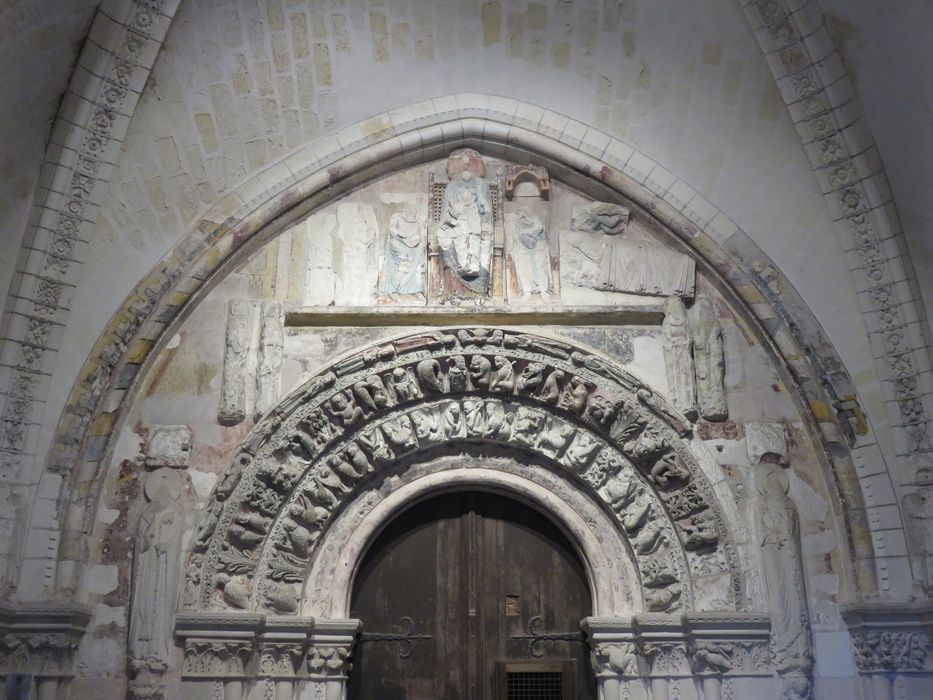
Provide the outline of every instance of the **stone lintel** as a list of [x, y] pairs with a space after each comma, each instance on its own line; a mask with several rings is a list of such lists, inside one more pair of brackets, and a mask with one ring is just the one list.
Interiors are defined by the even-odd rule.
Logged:
[[660, 325], [663, 315], [661, 304], [653, 301], [644, 305], [612, 306], [468, 306], [430, 307], [422, 306], [400, 307], [302, 307], [285, 310], [285, 327], [389, 327], [468, 325], [510, 325], [515, 326], [536, 325]]

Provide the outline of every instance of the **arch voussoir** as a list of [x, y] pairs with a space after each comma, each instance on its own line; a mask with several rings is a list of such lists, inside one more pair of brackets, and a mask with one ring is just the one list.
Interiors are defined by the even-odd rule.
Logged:
[[613, 518], [618, 536], [624, 540], [643, 592], [640, 606], [651, 612], [675, 612], [693, 608], [690, 581], [703, 575], [706, 587], [719, 588], [716, 601], [733, 609], [744, 606], [744, 592], [735, 547], [711, 487], [683, 440], [691, 425], [648, 388], [600, 356], [556, 339], [505, 329], [459, 327], [404, 336], [343, 358], [301, 387], [258, 424], [216, 490], [193, 545], [183, 606], [205, 609], [232, 608], [295, 614], [299, 608], [302, 587], [323, 535], [345, 505], [376, 485], [403, 462], [427, 453], [470, 445], [535, 456], [538, 468], [551, 469], [588, 491]]

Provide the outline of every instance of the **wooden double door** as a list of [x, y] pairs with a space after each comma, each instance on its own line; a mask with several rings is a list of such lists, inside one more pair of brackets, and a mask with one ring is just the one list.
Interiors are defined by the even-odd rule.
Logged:
[[[447, 494], [418, 504], [396, 518], [371, 546], [354, 583], [351, 615], [363, 621], [364, 632], [355, 652], [349, 686], [350, 700], [591, 700], [597, 696], [579, 621], [591, 613], [591, 599], [584, 569], [570, 542], [554, 524], [527, 505], [498, 495], [471, 492]], [[566, 639], [534, 639], [541, 633], [564, 635]]]

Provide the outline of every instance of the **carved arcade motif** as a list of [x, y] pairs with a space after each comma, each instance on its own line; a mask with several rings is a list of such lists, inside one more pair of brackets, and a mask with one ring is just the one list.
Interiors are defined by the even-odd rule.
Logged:
[[645, 584], [644, 603], [648, 611], [673, 612], [689, 604], [687, 555], [716, 553], [714, 567], [732, 577], [735, 595], [742, 595], [734, 548], [726, 535], [709, 486], [679, 438], [685, 424], [681, 421], [670, 427], [671, 411], [658, 404], [649, 390], [607, 362], [555, 340], [509, 331], [473, 328], [417, 334], [375, 347], [341, 361], [284, 402], [290, 409], [260, 423], [217, 490], [195, 538], [184, 604], [209, 609], [263, 609], [292, 615], [298, 608], [299, 587], [321, 534], [343, 502], [365, 487], [369, 480], [407, 455], [459, 441], [492, 443], [533, 452], [592, 487], [618, 517], [621, 530], [630, 540]]

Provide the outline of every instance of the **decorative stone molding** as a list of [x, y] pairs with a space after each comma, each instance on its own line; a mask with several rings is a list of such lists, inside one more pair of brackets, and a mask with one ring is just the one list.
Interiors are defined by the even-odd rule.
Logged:
[[[48, 394], [48, 381], [69, 313], [70, 301], [104, 190], [149, 73], [180, 0], [108, 0], [98, 9], [52, 129], [45, 164], [41, 172], [33, 212], [24, 238], [22, 263], [14, 278], [8, 299], [15, 301], [3, 319], [2, 355], [11, 359], [11, 369], [0, 386], [0, 470], [4, 482], [36, 484], [35, 475], [24, 473], [35, 453], [41, 409]], [[114, 330], [113, 340], [120, 349], [112, 353], [108, 363], [99, 366], [95, 384], [105, 382], [121, 351], [125, 350], [132, 334], [132, 324]], [[72, 445], [66, 458], [73, 458], [77, 445]], [[61, 468], [61, 460], [50, 466], [53, 472]]]
[[851, 634], [857, 667], [861, 674], [912, 674], [933, 672], [933, 603], [918, 604], [866, 604], [845, 608], [842, 614]]
[[688, 613], [683, 617], [686, 628], [688, 656], [693, 673], [700, 675], [756, 676], [771, 675], [770, 622], [767, 615], [757, 614]]
[[647, 614], [626, 618], [590, 617], [582, 622], [591, 651], [592, 664], [600, 687], [600, 697], [612, 700], [649, 694], [656, 700], [667, 700], [678, 695], [680, 680], [693, 679], [702, 685], [704, 699], [718, 700], [722, 698], [723, 678], [745, 678], [768, 679], [775, 674], [769, 651], [769, 623], [767, 615], [751, 613], [716, 612], [712, 613], [689, 613], [682, 616]]
[[[856, 434], [846, 415], [826, 410], [854, 394], [853, 384], [816, 323], [790, 285], [784, 283], [782, 297], [763, 301], [759, 293], [768, 283], [757, 277], [751, 262], [768, 261], [747, 236], [711, 204], [680, 180], [666, 194], [648, 188], [650, 169], [659, 166], [621, 142], [561, 116], [524, 105], [539, 117], [514, 124], [520, 104], [510, 99], [465, 94], [434, 99], [418, 106], [417, 119], [413, 107], [381, 116], [387, 130], [361, 141], [352, 129], [312, 145], [270, 169], [226, 200], [224, 206], [207, 213], [199, 225], [133, 293], [116, 317], [121, 339], [102, 337], [76, 383], [61, 420], [49, 462], [53, 469], [70, 475], [74, 464], [83, 463], [79, 484], [66, 477], [63, 493], [90, 495], [65, 498], [66, 522], [77, 523], [96, 511], [96, 471], [107, 448], [108, 435], [94, 436], [88, 431], [94, 421], [115, 421], [130, 385], [156, 339], [179, 318], [187, 301], [218, 266], [230, 262], [242, 243], [276, 217], [286, 226], [314, 207], [355, 187], [361, 178], [339, 175], [366, 171], [364, 165], [378, 162], [382, 172], [399, 164], [427, 160], [460, 144], [499, 149], [505, 156], [527, 161], [529, 151], [552, 161], [565, 163], [582, 186], [589, 176], [650, 209], [676, 235], [671, 242], [681, 249], [692, 247], [725, 279], [732, 281], [735, 302], [760, 315], [765, 330], [800, 386], [802, 399], [810, 403], [824, 439], [840, 447], [832, 453], [833, 483], [856, 483], [857, 476], [846, 448]], [[838, 530], [850, 533], [847, 545], [851, 559], [871, 560], [873, 553], [849, 514], [862, 508], [859, 492], [833, 496], [850, 505], [837, 511], [847, 522]], [[57, 584], [60, 590], [72, 590], [76, 584], [71, 572], [84, 565], [80, 550], [63, 549], [59, 557], [76, 565], [62, 566]], [[861, 567], [854, 572], [857, 588], [874, 590], [873, 568]], [[796, 330], [818, 340], [803, 350], [803, 339]], [[64, 542], [79, 537], [78, 531], [62, 533]]]
[[77, 649], [91, 616], [90, 611], [77, 605], [49, 603], [25, 607], [0, 604], [0, 676], [15, 673], [31, 674], [39, 679], [68, 679], [74, 675], [74, 662]]
[[898, 449], [901, 455], [931, 450], [930, 419], [923, 404], [930, 391], [921, 384], [920, 371], [929, 365], [929, 338], [925, 337], [922, 306], [890, 191], [888, 181], [852, 85], [830, 35], [816, 0], [744, 0], [742, 4], [799, 134], [841, 238], [863, 314], [888, 397], [895, 407], [891, 421], [901, 433]]
[[644, 589], [643, 604], [648, 611], [674, 611], [690, 607], [690, 581], [696, 572], [725, 577], [723, 596], [742, 606], [744, 593], [736, 553], [712, 489], [682, 438], [691, 428], [648, 388], [607, 361], [559, 340], [508, 330], [485, 328], [462, 328], [418, 333], [373, 346], [342, 359], [306, 383], [253, 429], [218, 487], [197, 534], [189, 566], [184, 605], [189, 607], [268, 610], [292, 614], [299, 609], [301, 588], [321, 534], [341, 505], [373, 486], [387, 467], [418, 453], [449, 449], [454, 445], [493, 444], [536, 455], [553, 469], [564, 471], [609, 507], [632, 546]]

